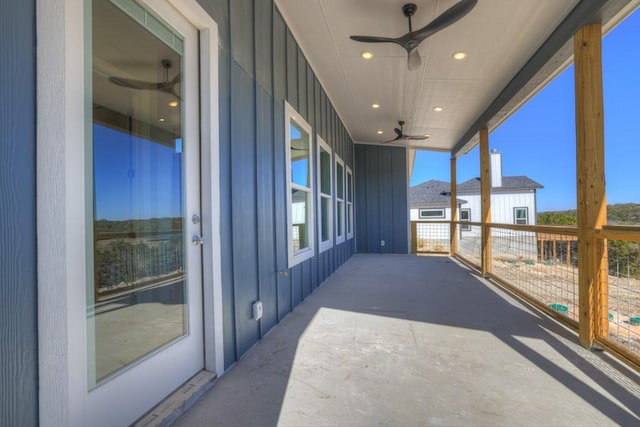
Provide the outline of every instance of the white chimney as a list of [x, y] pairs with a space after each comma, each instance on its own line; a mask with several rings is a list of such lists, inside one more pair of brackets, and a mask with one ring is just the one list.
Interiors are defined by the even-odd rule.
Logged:
[[492, 149], [490, 155], [490, 161], [491, 179], [492, 187], [502, 187], [502, 163], [501, 154], [496, 149]]

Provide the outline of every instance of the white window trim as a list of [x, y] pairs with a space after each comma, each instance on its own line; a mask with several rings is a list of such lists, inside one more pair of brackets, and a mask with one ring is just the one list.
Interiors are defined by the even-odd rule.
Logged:
[[[528, 225], [529, 223], [529, 211], [528, 207], [515, 207], [513, 208], [514, 220], [514, 224], [519, 225]], [[519, 224], [518, 221], [517, 210], [524, 210], [526, 215], [525, 218], [525, 223], [523, 224]]]
[[319, 246], [319, 254], [333, 247], [333, 209], [329, 209], [328, 230], [329, 239], [326, 241], [322, 241], [322, 198], [329, 198], [330, 207], [334, 205], [333, 194], [322, 193], [321, 188], [322, 183], [321, 164], [321, 151], [324, 150], [329, 154], [330, 160], [329, 165], [330, 183], [334, 173], [333, 161], [331, 161], [333, 154], [331, 147], [317, 134], [316, 136], [317, 144], [317, 204], [318, 208], [317, 211], [318, 225], [317, 230]]
[[[346, 228], [346, 215], [345, 190], [346, 186], [345, 181], [345, 165], [343, 160], [336, 154], [335, 159], [335, 163], [342, 165], [343, 175], [342, 183], [343, 187], [342, 191], [343, 197], [339, 198], [338, 194], [337, 165], [335, 168], [336, 173], [334, 190], [335, 194], [334, 201], [335, 199], [335, 217], [336, 243], [339, 244], [345, 242]], [[339, 202], [342, 202], [342, 234], [340, 235], [338, 234], [339, 230], [338, 220], [340, 217], [338, 214], [338, 206]]]
[[[419, 219], [440, 219], [445, 218], [445, 209], [443, 208], [419, 208], [418, 213]], [[435, 216], [423, 216], [422, 212], [424, 211], [434, 211], [432, 212], [438, 211], [442, 212], [441, 215]]]
[[[91, 197], [91, 189], [87, 187], [85, 136], [85, 118], [92, 106], [85, 104], [87, 94], [85, 60], [85, 21], [90, 18], [86, 0], [36, 0], [37, 34], [37, 79], [38, 97], [37, 120], [37, 211], [38, 253], [39, 419], [41, 425], [89, 425], [97, 420], [87, 418], [85, 403], [88, 397], [86, 327], [87, 223], [86, 206]], [[200, 88], [202, 113], [201, 138], [203, 143], [202, 170], [211, 173], [209, 186], [203, 186], [202, 218], [209, 218], [206, 224], [203, 220], [203, 232], [211, 247], [203, 253], [211, 267], [204, 270], [205, 369], [224, 373], [222, 311], [219, 175], [210, 171], [219, 164], [218, 61], [218, 25], [195, 0], [168, 0], [200, 33], [200, 74], [205, 77]], [[144, 0], [154, 10], [157, 5], [157, 0]]]
[[[354, 219], [353, 200], [355, 199], [354, 182], [353, 173], [350, 167], [346, 165], [345, 169], [346, 203], [345, 221], [347, 226], [346, 228], [347, 240], [354, 238]], [[351, 176], [351, 188], [349, 188], [349, 181], [346, 177]], [[352, 197], [352, 201], [349, 201], [349, 190], [351, 190]], [[349, 211], [349, 208], [351, 208], [351, 222], [348, 215]], [[351, 230], [349, 233], [349, 224], [350, 226]]]
[[[288, 267], [290, 268], [308, 259], [312, 258], [315, 254], [315, 217], [313, 191], [314, 187], [314, 176], [312, 172], [314, 163], [314, 156], [312, 132], [312, 128], [302, 117], [289, 103], [285, 101], [285, 120], [284, 124], [285, 128], [286, 177], [287, 209], [287, 226], [288, 248]], [[291, 161], [290, 124], [291, 120], [295, 120], [295, 122], [309, 134], [309, 187], [305, 187], [298, 185], [292, 183], [291, 168]], [[297, 189], [305, 191], [309, 193], [309, 206], [306, 210], [307, 218], [309, 222], [309, 247], [298, 250], [294, 252], [293, 247], [292, 200], [292, 189]]]

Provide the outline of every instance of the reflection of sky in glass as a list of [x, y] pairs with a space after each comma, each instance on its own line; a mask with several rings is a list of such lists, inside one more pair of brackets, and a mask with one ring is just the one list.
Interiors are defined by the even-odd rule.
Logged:
[[94, 176], [95, 218], [113, 220], [157, 218], [182, 216], [182, 141], [176, 141], [176, 147], [171, 147], [98, 125], [94, 125]]
[[291, 154], [291, 178], [293, 183], [307, 187], [310, 187], [309, 176], [309, 137], [307, 133], [302, 131], [292, 121], [290, 128]]

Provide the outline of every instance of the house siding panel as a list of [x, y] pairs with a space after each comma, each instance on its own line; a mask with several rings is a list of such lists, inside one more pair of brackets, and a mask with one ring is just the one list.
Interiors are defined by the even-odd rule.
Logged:
[[302, 114], [299, 109], [298, 92], [298, 49], [297, 44], [291, 32], [287, 28], [286, 35], [286, 49], [287, 91], [286, 96], [289, 103], [295, 110]]
[[[407, 205], [408, 195], [406, 149], [398, 147], [382, 147], [370, 145], [355, 145], [355, 167], [354, 176], [355, 190], [356, 252], [367, 253], [408, 253], [408, 231], [407, 227], [408, 213]], [[385, 240], [385, 246], [381, 247], [381, 240]]]
[[254, 0], [234, 0], [229, 2], [230, 22], [232, 34], [231, 40], [231, 55], [235, 63], [244, 69], [250, 77], [254, 77], [254, 42], [255, 38], [254, 33]]
[[271, 0], [255, 0], [255, 17], [254, 21], [255, 27], [254, 33], [255, 35], [255, 68], [256, 80], [259, 86], [269, 95], [273, 95], [273, 54], [272, 50], [273, 44], [273, 9]]
[[277, 308], [275, 239], [274, 212], [274, 176], [272, 172], [273, 168], [273, 98], [261, 87], [257, 87], [257, 105], [256, 109], [257, 125], [257, 145], [256, 150], [257, 176], [258, 251], [260, 255], [258, 259], [259, 269], [259, 298], [263, 304], [264, 314], [260, 324], [261, 336], [277, 323]]
[[272, 48], [273, 54], [273, 95], [275, 100], [281, 102], [286, 98], [287, 84], [287, 80], [286, 76], [287, 70], [287, 58], [286, 54], [287, 38], [287, 34], [286, 25], [279, 11], [273, 5], [273, 36], [272, 40], [273, 44]]
[[231, 153], [232, 223], [234, 274], [235, 317], [236, 325], [236, 345], [238, 354], [243, 354], [259, 337], [258, 323], [252, 318], [251, 306], [258, 298], [258, 279], [257, 228], [256, 143], [256, 120], [255, 115], [256, 101], [254, 81], [239, 64], [232, 62], [231, 67]]
[[[221, 260], [222, 269], [221, 273], [222, 285], [222, 296], [224, 309], [223, 314], [225, 368], [229, 367], [237, 357], [235, 336], [235, 316], [233, 264], [232, 235], [232, 211], [230, 203], [221, 203], [220, 207]], [[219, 53], [219, 127], [220, 141], [219, 145], [220, 155], [220, 182], [224, 183], [220, 187], [220, 198], [224, 201], [231, 200], [231, 189], [229, 185], [223, 185], [231, 182], [231, 161], [230, 126], [231, 122], [230, 113], [231, 97], [230, 82], [231, 76], [229, 52], [220, 48]]]
[[275, 224], [275, 235], [277, 266], [277, 285], [278, 307], [278, 319], [280, 320], [288, 313], [292, 310], [292, 299], [291, 295], [292, 283], [292, 274], [286, 275], [281, 272], [287, 271], [288, 262], [287, 241], [286, 204], [286, 182], [284, 126], [278, 126], [277, 123], [284, 123], [284, 106], [283, 102], [275, 102], [274, 115], [274, 166]]
[[35, 64], [35, 1], [3, 2], [0, 6], [0, 33], [2, 40], [0, 55], [0, 135], [0, 241], [0, 357], [0, 426], [36, 426], [38, 421], [38, 382], [36, 271], [35, 160], [36, 139], [35, 126], [36, 69]]

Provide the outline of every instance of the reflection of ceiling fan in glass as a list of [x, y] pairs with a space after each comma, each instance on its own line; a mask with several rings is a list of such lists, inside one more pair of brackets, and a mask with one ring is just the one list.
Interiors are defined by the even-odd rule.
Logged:
[[150, 82], [146, 81], [112, 76], [108, 80], [117, 85], [127, 88], [139, 90], [155, 90], [167, 93], [174, 96], [178, 99], [181, 99], [177, 93], [175, 87], [181, 80], [181, 74], [179, 73], [171, 80], [169, 80], [169, 71], [173, 64], [171, 60], [167, 59], [161, 60], [161, 65], [164, 69], [164, 82]]

